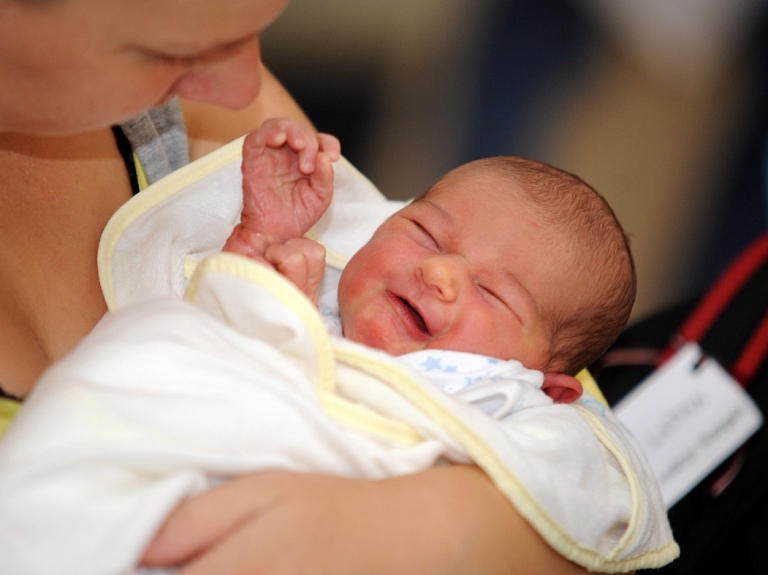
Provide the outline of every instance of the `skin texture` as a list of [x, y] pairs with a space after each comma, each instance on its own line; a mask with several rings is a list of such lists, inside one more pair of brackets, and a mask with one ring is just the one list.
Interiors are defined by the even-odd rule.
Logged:
[[[183, 97], [193, 159], [259, 126], [266, 117], [281, 116], [307, 120], [294, 101], [259, 62], [258, 33], [281, 12], [286, 0], [60, 0], [48, 2], [0, 1], [0, 171], [3, 183], [0, 193], [0, 376], [4, 390], [26, 396], [41, 372], [85, 337], [106, 310], [96, 274], [96, 247], [109, 216], [130, 197], [130, 185], [109, 127], [175, 94]], [[481, 472], [473, 468], [450, 467], [391, 481], [357, 482], [330, 477], [282, 473], [243, 478], [183, 503], [149, 551], [153, 564], [173, 565], [185, 561], [187, 573], [226, 575], [264, 573], [452, 573], [560, 573], [583, 572], [543, 543]], [[414, 545], [408, 534], [420, 533], [424, 546]], [[360, 530], [376, 518], [377, 532]], [[462, 561], [451, 562], [458, 547]]]

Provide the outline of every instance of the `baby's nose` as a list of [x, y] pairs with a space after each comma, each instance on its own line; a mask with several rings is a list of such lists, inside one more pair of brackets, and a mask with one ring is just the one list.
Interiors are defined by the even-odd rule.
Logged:
[[424, 258], [417, 266], [417, 272], [426, 285], [435, 291], [440, 300], [451, 302], [456, 300], [464, 284], [471, 281], [465, 260], [460, 256], [453, 254], [438, 254]]

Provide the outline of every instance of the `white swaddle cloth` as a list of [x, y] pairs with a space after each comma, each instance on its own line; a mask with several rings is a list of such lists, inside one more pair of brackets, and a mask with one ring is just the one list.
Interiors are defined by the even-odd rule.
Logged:
[[[127, 204], [108, 227], [99, 257], [105, 293], [113, 311], [72, 354], [54, 366], [31, 394], [0, 445], [0, 554], [12, 573], [100, 574], [129, 572], [159, 524], [176, 502], [222, 479], [264, 469], [285, 469], [374, 478], [413, 472], [443, 462], [475, 462], [548, 543], [562, 555], [592, 570], [614, 572], [664, 565], [678, 554], [653, 475], [635, 442], [602, 403], [587, 393], [575, 404], [555, 405], [538, 390], [535, 380], [526, 381], [515, 406], [498, 404], [492, 411], [498, 420], [426, 380], [418, 371], [385, 353], [329, 336], [315, 307], [283, 277], [262, 265], [232, 254], [216, 254], [239, 214], [240, 187], [231, 165], [240, 166], [234, 143], [200, 165], [193, 164]], [[373, 232], [345, 238], [329, 231], [344, 217], [382, 219], [396, 208], [369, 191], [346, 194], [342, 188], [318, 234], [334, 251], [351, 253]], [[336, 297], [333, 274], [328, 275], [324, 298]], [[353, 170], [338, 181], [364, 182]], [[502, 393], [484, 398], [506, 401]]]

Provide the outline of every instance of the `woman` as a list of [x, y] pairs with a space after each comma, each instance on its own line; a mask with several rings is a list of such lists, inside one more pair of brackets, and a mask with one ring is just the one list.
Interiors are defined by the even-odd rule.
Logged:
[[[43, 369], [68, 352], [95, 324], [106, 310], [97, 278], [96, 250], [100, 234], [111, 214], [134, 193], [121, 149], [132, 118], [153, 106], [169, 104], [156, 124], [175, 118], [173, 95], [182, 99], [192, 159], [254, 128], [267, 116], [303, 117], [302, 112], [260, 63], [259, 34], [285, 8], [283, 0], [0, 0], [0, 178], [0, 386], [7, 397], [24, 398]], [[547, 547], [480, 471], [471, 467], [449, 467], [405, 477], [375, 482], [276, 472], [239, 479], [187, 502], [174, 514], [146, 553], [150, 565], [186, 564], [181, 573], [392, 573], [403, 572], [468, 573], [583, 572]], [[158, 135], [157, 145], [176, 159], [158, 171], [145, 164], [156, 178], [187, 158]], [[111, 128], [126, 121], [128, 128], [122, 131]]]

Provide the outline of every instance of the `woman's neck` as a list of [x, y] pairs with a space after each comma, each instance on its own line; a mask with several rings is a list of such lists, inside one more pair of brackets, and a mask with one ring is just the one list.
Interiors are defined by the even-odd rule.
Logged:
[[13, 395], [24, 396], [32, 387], [42, 371], [76, 345], [92, 328], [106, 310], [98, 281], [96, 254], [101, 232], [114, 211], [131, 196], [130, 184], [110, 129], [82, 135], [54, 138], [0, 134], [0, 284], [0, 387]]

